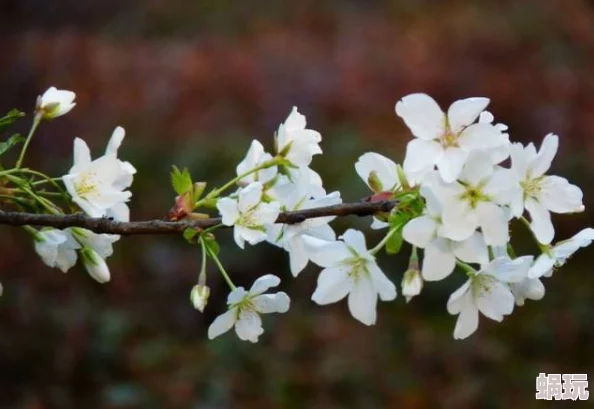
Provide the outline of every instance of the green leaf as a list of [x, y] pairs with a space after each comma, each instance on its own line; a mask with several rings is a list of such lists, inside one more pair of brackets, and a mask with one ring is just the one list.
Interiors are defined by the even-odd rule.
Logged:
[[4, 117], [0, 118], [0, 132], [4, 131], [7, 128], [11, 125], [17, 120], [25, 116], [25, 113], [15, 109], [9, 111]]
[[193, 188], [192, 179], [190, 174], [187, 168], [185, 168], [181, 171], [174, 165], [171, 174], [171, 180], [174, 191], [178, 194], [181, 195], [188, 192], [191, 192]]
[[25, 141], [25, 138], [23, 137], [19, 134], [13, 134], [8, 140], [4, 142], [0, 142], [0, 156], [9, 150], [16, 145]]
[[183, 233], [183, 237], [191, 244], [196, 244], [198, 240], [199, 236], [201, 232], [200, 231], [193, 228], [186, 228]]
[[203, 237], [204, 244], [208, 251], [212, 252], [214, 255], [218, 255], [220, 251], [220, 247], [217, 241], [216, 240], [215, 236], [209, 233], [210, 234], [205, 234]]
[[392, 235], [388, 240], [385, 247], [387, 255], [388, 254], [397, 254], [400, 250], [402, 246], [403, 242], [403, 237], [401, 229], [400, 229]]

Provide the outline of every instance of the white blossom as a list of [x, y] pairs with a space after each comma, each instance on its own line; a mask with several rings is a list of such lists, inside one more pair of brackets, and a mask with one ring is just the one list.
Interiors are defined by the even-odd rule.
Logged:
[[49, 87], [42, 95], [38, 97], [36, 111], [39, 114], [45, 119], [52, 119], [66, 114], [72, 110], [76, 104], [74, 100], [76, 96], [74, 92], [66, 90], [59, 90], [54, 87]]
[[73, 238], [69, 229], [63, 230], [52, 229], [40, 230], [35, 236], [34, 241], [35, 249], [38, 254], [46, 265], [53, 268], [59, 268], [63, 273], [67, 272], [70, 268], [76, 264], [77, 256], [76, 250], [81, 249], [79, 243]]
[[[253, 140], [244, 160], [236, 168], [237, 175], [239, 176], [251, 170], [260, 166], [264, 163], [273, 159], [272, 155], [264, 151], [262, 144], [258, 140]], [[243, 185], [247, 185], [252, 182], [258, 181], [264, 184], [272, 180], [277, 174], [277, 166], [273, 166], [259, 170], [241, 179], [239, 183]]]
[[[108, 143], [103, 157], [111, 157], [109, 161], [111, 166], [117, 169], [111, 185], [114, 191], [122, 191], [130, 187], [136, 170], [129, 162], [122, 161], [117, 158], [118, 150], [125, 136], [125, 132], [124, 128], [117, 126], [114, 131]], [[82, 139], [76, 138], [74, 145], [74, 164], [70, 173], [77, 172], [85, 169], [90, 166], [92, 162], [90, 150], [88, 146]], [[103, 216], [115, 218], [113, 219], [126, 222], [129, 221], [129, 209], [125, 201], [121, 200], [108, 208], [103, 210]], [[116, 163], [114, 166], [114, 158]]]
[[366, 325], [373, 325], [376, 321], [376, 307], [378, 296], [383, 301], [390, 301], [396, 298], [397, 293], [394, 285], [379, 268], [374, 257], [367, 249], [363, 233], [353, 229], [348, 229], [341, 238], [342, 241], [329, 242], [305, 237], [305, 240], [311, 252], [310, 256], [312, 261], [324, 268], [318, 278], [317, 287], [312, 296], [312, 300], [320, 305], [324, 305], [336, 302], [348, 296], [348, 304], [349, 310], [353, 317]]
[[283, 156], [295, 166], [307, 166], [311, 163], [313, 155], [322, 153], [319, 143], [321, 142], [321, 136], [319, 132], [310, 129], [306, 129], [306, 117], [298, 112], [297, 107], [294, 107], [284, 123], [281, 124], [276, 135], [276, 147], [277, 153]]
[[254, 343], [258, 341], [258, 337], [263, 333], [262, 323], [260, 314], [273, 313], [283, 313], [289, 310], [290, 300], [286, 293], [282, 292], [271, 294], [262, 294], [269, 289], [279, 285], [280, 279], [273, 275], [266, 275], [256, 280], [248, 292], [242, 287], [237, 287], [229, 294], [227, 302], [229, 307], [228, 311], [217, 317], [208, 329], [208, 338], [212, 339], [228, 331], [234, 326], [237, 336], [242, 340], [246, 340]]
[[236, 198], [226, 197], [222, 198], [217, 201], [217, 207], [222, 217], [222, 224], [229, 226], [234, 226], [234, 238], [238, 246], [243, 249], [245, 241], [253, 245], [258, 243], [267, 239], [266, 229], [275, 222], [279, 214], [280, 206], [278, 202], [266, 203], [262, 201], [263, 185], [259, 182], [253, 182], [244, 188], [240, 189]]
[[117, 242], [120, 238], [120, 235], [106, 234], [98, 234], [86, 229], [74, 227], [70, 229], [70, 231], [73, 237], [84, 247], [89, 247], [98, 253], [100, 257], [105, 259], [113, 254], [113, 243]]
[[452, 182], [457, 179], [463, 167], [470, 152], [477, 149], [488, 149], [504, 145], [507, 141], [498, 128], [489, 123], [483, 122], [475, 123], [481, 112], [485, 109], [489, 102], [488, 98], [470, 98], [457, 101], [450, 105], [447, 114], [443, 112], [435, 100], [426, 94], [416, 93], [404, 97], [395, 105], [396, 112], [404, 121], [416, 138], [407, 145], [406, 155], [403, 166], [406, 174], [419, 174], [431, 170], [436, 165], [442, 178], [446, 182]]
[[488, 250], [482, 234], [475, 231], [466, 240], [456, 241], [439, 236], [440, 232], [443, 228], [441, 217], [442, 207], [430, 189], [426, 186], [422, 186], [420, 190], [426, 200], [425, 214], [408, 222], [403, 229], [403, 238], [408, 242], [424, 250], [424, 254], [422, 266], [422, 277], [428, 281], [435, 281], [444, 279], [454, 271], [457, 259], [470, 263], [486, 264], [488, 260]]
[[512, 165], [511, 169], [519, 179], [522, 190], [518, 193], [513, 203], [514, 215], [518, 217], [523, 213], [524, 207], [529, 212], [531, 220], [530, 226], [538, 241], [543, 244], [549, 244], [554, 238], [554, 229], [551, 219], [550, 212], [557, 213], [570, 213], [583, 211], [584, 207], [582, 202], [583, 194], [580, 188], [569, 183], [565, 178], [545, 175], [549, 168], [558, 148], [558, 136], [554, 134], [548, 134], [544, 139], [538, 154], [535, 147], [532, 143], [525, 147], [518, 143], [514, 143], [511, 148]]
[[87, 247], [83, 247], [80, 251], [80, 255], [84, 266], [91, 277], [100, 283], [107, 283], [110, 279], [110, 272], [108, 267], [105, 261], [96, 251], [91, 248]]
[[126, 188], [122, 181], [124, 176], [122, 164], [112, 152], [91, 161], [90, 151], [86, 143], [81, 138], [76, 138], [74, 142], [74, 163], [68, 174], [61, 177], [73, 201], [78, 205], [91, 217], [99, 217], [106, 216], [115, 207], [125, 204], [131, 196], [130, 191], [122, 191]]
[[459, 314], [454, 331], [454, 339], [465, 339], [478, 329], [479, 311], [488, 318], [499, 322], [503, 321], [504, 316], [512, 313], [514, 306], [515, 299], [508, 284], [520, 282], [524, 279], [533, 260], [533, 256], [524, 256], [511, 260], [506, 257], [498, 257], [485, 266], [478, 272], [472, 274], [466, 282], [450, 296], [447, 305], [448, 312], [453, 315]]
[[466, 163], [458, 181], [451, 183], [445, 183], [441, 178], [433, 177], [427, 184], [442, 204], [443, 208], [442, 217], [443, 227], [440, 231], [440, 235], [456, 241], [461, 241], [471, 237], [477, 228], [481, 228], [485, 241], [489, 245], [502, 245], [508, 242], [509, 238], [508, 224], [509, 210], [505, 205], [509, 204], [519, 189], [519, 185], [509, 170], [498, 166], [493, 166], [487, 154], [483, 152], [474, 152]]
[[586, 247], [590, 245], [594, 239], [594, 228], [586, 228], [579, 232], [569, 239], [562, 241], [550, 247], [538, 257], [528, 272], [528, 277], [533, 278], [538, 278], [544, 276], [549, 276], [552, 272], [554, 267], [559, 267], [565, 264], [567, 260], [580, 248]]

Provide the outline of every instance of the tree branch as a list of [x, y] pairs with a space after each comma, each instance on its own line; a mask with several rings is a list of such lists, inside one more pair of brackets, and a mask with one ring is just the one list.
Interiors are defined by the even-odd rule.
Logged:
[[[90, 218], [81, 213], [66, 215], [37, 214], [16, 212], [0, 212], [0, 225], [22, 226], [26, 225], [39, 226], [47, 226], [62, 229], [70, 227], [81, 227], [92, 231], [96, 233], [126, 235], [153, 234], [178, 234], [189, 228], [208, 228], [221, 223], [221, 218], [212, 218], [197, 220], [168, 221], [164, 220], [155, 220], [124, 222], [120, 222], [105, 218]], [[299, 223], [312, 218], [331, 216], [345, 216], [349, 215], [364, 216], [372, 215], [379, 212], [389, 212], [397, 205], [397, 201], [388, 200], [373, 202], [365, 201], [353, 203], [346, 203], [330, 206], [294, 211], [282, 212], [277, 219], [276, 223], [292, 224]]]

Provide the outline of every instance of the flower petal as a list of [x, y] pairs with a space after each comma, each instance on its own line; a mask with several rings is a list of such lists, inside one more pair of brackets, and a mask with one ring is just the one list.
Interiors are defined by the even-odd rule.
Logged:
[[208, 329], [208, 338], [211, 340], [220, 335], [226, 332], [232, 328], [235, 323], [237, 311], [234, 307], [223, 314], [218, 316], [211, 324]]
[[353, 284], [348, 275], [349, 270], [347, 266], [341, 266], [337, 267], [329, 267], [324, 269], [318, 277], [317, 286], [312, 296], [313, 301], [320, 305], [324, 305], [336, 302], [345, 297], [351, 290]]
[[260, 316], [256, 312], [249, 310], [241, 310], [239, 315], [239, 319], [235, 322], [235, 329], [236, 333], [241, 340], [253, 342], [254, 343], [258, 341], [258, 338], [264, 331], [262, 327], [262, 322]]
[[402, 233], [404, 240], [411, 244], [424, 249], [436, 235], [438, 224], [431, 216], [421, 216], [409, 221], [404, 227]]
[[530, 227], [538, 241], [543, 244], [550, 244], [553, 239], [555, 234], [554, 227], [551, 220], [551, 216], [548, 210], [532, 197], [528, 197], [525, 201], [525, 207], [529, 213], [531, 220]]
[[280, 278], [276, 276], [271, 274], [267, 274], [257, 279], [253, 284], [248, 293], [252, 296], [258, 295], [263, 293], [269, 289], [278, 286], [281, 282]]
[[433, 169], [434, 165], [441, 157], [444, 151], [442, 147], [438, 142], [421, 139], [412, 139], [407, 145], [405, 158], [403, 164], [403, 168], [406, 174], [412, 173], [421, 172], [427, 169]]
[[545, 176], [540, 184], [541, 190], [537, 197], [541, 204], [554, 213], [567, 213], [580, 212], [584, 210], [583, 201], [583, 194], [580, 188], [571, 184], [564, 178], [556, 176]]
[[546, 135], [536, 158], [531, 162], [530, 166], [531, 172], [531, 176], [535, 178], [539, 177], [545, 174], [549, 169], [558, 149], [559, 141], [558, 136], [552, 133]]
[[478, 221], [483, 233], [486, 244], [489, 245], [497, 246], [506, 244], [509, 240], [509, 230], [507, 222], [508, 222], [506, 214], [502, 208], [490, 202], [480, 202], [476, 208], [476, 213]]
[[395, 299], [397, 295], [397, 291], [395, 286], [393, 282], [389, 280], [387, 276], [381, 270], [375, 262], [369, 262], [367, 266], [373, 286], [382, 301], [390, 301]]
[[360, 178], [373, 190], [372, 186], [369, 185], [369, 177], [373, 171], [381, 185], [380, 191], [389, 191], [393, 189], [399, 184], [396, 165], [393, 161], [381, 155], [371, 152], [369, 152], [362, 155], [355, 164], [355, 169]]
[[256, 309], [260, 313], [284, 313], [288, 311], [290, 304], [290, 299], [286, 293], [282, 292], [279, 292], [274, 294], [265, 294], [259, 295], [253, 298], [252, 301]]
[[468, 153], [457, 147], [448, 147], [444, 152], [437, 162], [438, 169], [441, 176], [446, 183], [450, 183], [455, 181], [461, 173], [465, 163], [468, 157]]
[[349, 247], [353, 249], [360, 254], [364, 254], [368, 253], [365, 240], [365, 236], [361, 231], [353, 229], [349, 229], [340, 237]]
[[488, 249], [482, 234], [478, 232], [474, 232], [468, 239], [460, 242], [453, 242], [452, 244], [455, 256], [465, 262], [469, 263], [488, 264], [489, 258]]
[[444, 279], [452, 273], [454, 269], [456, 261], [448, 240], [441, 238], [437, 238], [429, 243], [425, 248], [422, 266], [422, 276], [427, 281], [436, 281]]
[[461, 131], [465, 127], [471, 124], [479, 117], [480, 113], [486, 109], [490, 101], [488, 98], [478, 97], [474, 97], [456, 101], [450, 105], [447, 115], [450, 128], [452, 132], [457, 133]]
[[351, 315], [356, 319], [366, 325], [373, 325], [376, 321], [376, 317], [377, 293], [375, 292], [371, 281], [367, 279], [359, 279], [353, 286], [348, 297], [348, 305]]
[[253, 182], [244, 188], [239, 192], [239, 196], [238, 207], [240, 212], [242, 213], [246, 212], [254, 207], [261, 202], [263, 186], [260, 182]]
[[402, 118], [413, 134], [415, 136], [421, 139], [430, 140], [440, 137], [445, 131], [445, 115], [435, 100], [426, 94], [416, 93], [404, 97], [396, 104], [395, 108], [396, 114]]

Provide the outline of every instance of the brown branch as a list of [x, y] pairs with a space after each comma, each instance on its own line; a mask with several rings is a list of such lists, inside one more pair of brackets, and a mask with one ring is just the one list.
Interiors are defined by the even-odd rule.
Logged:
[[[155, 220], [124, 222], [120, 222], [105, 218], [90, 218], [81, 213], [68, 215], [59, 215], [37, 214], [14, 212], [0, 212], [0, 225], [24, 226], [25, 225], [54, 227], [60, 229], [71, 227], [81, 227], [99, 233], [126, 235], [149, 234], [178, 234], [189, 228], [207, 228], [221, 223], [220, 217], [197, 220], [168, 221], [164, 220]], [[293, 224], [302, 222], [308, 219], [329, 216], [345, 216], [349, 215], [366, 216], [381, 212], [388, 212], [397, 205], [397, 201], [391, 200], [387, 201], [347, 203], [330, 206], [294, 211], [282, 212], [277, 219], [277, 223]]]

